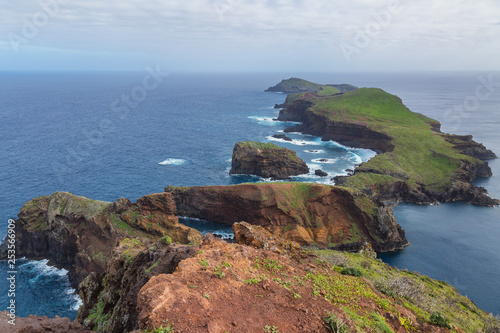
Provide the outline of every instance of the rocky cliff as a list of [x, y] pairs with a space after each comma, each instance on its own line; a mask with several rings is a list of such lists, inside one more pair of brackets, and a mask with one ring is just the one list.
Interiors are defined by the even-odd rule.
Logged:
[[304, 161], [299, 158], [293, 150], [278, 146], [272, 143], [264, 143], [247, 141], [237, 143], [234, 148], [232, 158], [232, 167], [229, 174], [246, 174], [259, 176], [264, 178], [281, 179], [288, 179], [292, 176], [309, 173], [309, 169]]
[[194, 255], [198, 247], [172, 244], [161, 240], [148, 244], [135, 240], [129, 239], [114, 248], [106, 271], [102, 274], [90, 273], [80, 285], [80, 296], [83, 302], [78, 313], [77, 320], [88, 328], [101, 332], [112, 333], [130, 332], [138, 328], [137, 296], [142, 287], [155, 275], [173, 273], [180, 262]]
[[[141, 329], [156, 330], [161, 329], [178, 332], [335, 332], [336, 327], [343, 327], [342, 332], [476, 332], [483, 329], [498, 329], [498, 323], [495, 319], [477, 308], [470, 300], [458, 294], [454, 288], [443, 282], [435, 281], [419, 274], [391, 269], [376, 260], [368, 245], [358, 254], [344, 254], [333, 251], [319, 251], [320, 256], [312, 252], [284, 244], [273, 237], [267, 240], [265, 231], [245, 223], [234, 226], [244, 228], [246, 237], [238, 240], [238, 244], [229, 244], [207, 236], [196, 255], [181, 262], [172, 274], [161, 274], [153, 277], [143, 286], [138, 295], [138, 324]], [[258, 241], [245, 245], [250, 238]], [[434, 318], [442, 318], [439, 326]]]
[[[186, 243], [201, 243], [201, 235], [198, 231], [178, 223], [175, 204], [171, 196], [166, 193], [152, 194], [139, 199], [137, 203], [132, 204], [129, 200], [122, 198], [113, 203], [93, 200], [63, 192], [57, 192], [51, 195], [35, 198], [26, 203], [20, 211], [16, 225], [16, 241], [17, 257], [25, 257], [29, 259], [49, 259], [49, 263], [68, 270], [70, 281], [75, 289], [90, 273], [104, 274], [113, 248], [120, 239], [135, 237], [147, 243], [167, 234], [175, 241]], [[0, 257], [5, 258], [7, 242], [4, 242], [0, 248]]]
[[179, 215], [207, 220], [230, 225], [236, 222], [243, 221], [264, 227], [276, 235], [303, 244], [315, 244], [325, 247], [347, 248], [355, 251], [364, 242], [370, 242], [377, 251], [390, 251], [402, 248], [408, 244], [404, 232], [396, 222], [390, 208], [380, 207], [367, 196], [359, 193], [354, 195], [348, 190], [336, 187], [303, 183], [262, 183], [229, 186], [181, 187], [168, 187], [164, 190], [173, 195]]

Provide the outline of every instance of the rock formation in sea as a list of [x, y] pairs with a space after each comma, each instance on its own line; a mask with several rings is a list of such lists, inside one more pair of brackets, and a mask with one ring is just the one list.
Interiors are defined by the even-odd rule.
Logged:
[[232, 167], [229, 174], [246, 174], [259, 176], [264, 178], [281, 179], [288, 179], [292, 176], [309, 173], [309, 169], [304, 161], [299, 158], [293, 150], [278, 146], [272, 143], [263, 143], [251, 141], [247, 141], [237, 143], [234, 148], [232, 158]]

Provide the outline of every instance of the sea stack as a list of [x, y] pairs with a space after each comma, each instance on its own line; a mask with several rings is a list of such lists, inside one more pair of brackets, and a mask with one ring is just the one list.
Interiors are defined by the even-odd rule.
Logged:
[[246, 174], [259, 176], [265, 178], [271, 178], [277, 180], [288, 179], [292, 176], [309, 173], [309, 169], [304, 161], [298, 157], [294, 151], [271, 143], [264, 143], [249, 141], [237, 143], [234, 148], [232, 158], [232, 166], [230, 174]]

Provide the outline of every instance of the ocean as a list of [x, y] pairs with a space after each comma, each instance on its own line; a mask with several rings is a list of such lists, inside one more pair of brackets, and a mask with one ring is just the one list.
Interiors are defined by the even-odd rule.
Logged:
[[[293, 124], [273, 121], [279, 112], [272, 106], [284, 102], [285, 94], [263, 92], [285, 78], [295, 76], [321, 83], [348, 83], [362, 87], [378, 87], [399, 96], [410, 110], [422, 113], [443, 122], [443, 132], [470, 134], [500, 155], [500, 85], [500, 73], [452, 72], [410, 73], [270, 73], [210, 74], [174, 73], [159, 79], [158, 86], [143, 88], [146, 71], [129, 73], [62, 73], [45, 72], [0, 74], [0, 210], [0, 239], [6, 235], [8, 218], [15, 218], [23, 203], [35, 197], [63, 190], [94, 199], [112, 201], [122, 196], [134, 200], [146, 194], [160, 192], [168, 185], [223, 185], [260, 180], [255, 176], [228, 176], [233, 146], [236, 142], [246, 140], [270, 141], [295, 150], [309, 165], [313, 172], [294, 180], [330, 183], [333, 176], [340, 175], [374, 156], [371, 150], [346, 147], [334, 142], [322, 142], [316, 137], [291, 133], [292, 142], [271, 138]], [[411, 245], [403, 251], [379, 256], [391, 265], [413, 270], [450, 283], [486, 311], [500, 314], [500, 225], [499, 208], [486, 208], [457, 203], [434, 206], [399, 205], [395, 210], [398, 221], [406, 231]], [[45, 261], [20, 260], [17, 264], [18, 274], [16, 292], [17, 314], [24, 317], [30, 314], [75, 317], [80, 301], [71, 288], [65, 271], [47, 266]], [[478, 185], [486, 187], [492, 196], [500, 197], [500, 162], [495, 160], [489, 162], [495, 177], [476, 181]], [[205, 232], [213, 231], [229, 238], [232, 232], [226, 227], [204, 221], [182, 220]], [[0, 308], [5, 309], [8, 301], [7, 264], [0, 262], [0, 296]], [[329, 177], [322, 178], [312, 174], [316, 168], [328, 173]]]

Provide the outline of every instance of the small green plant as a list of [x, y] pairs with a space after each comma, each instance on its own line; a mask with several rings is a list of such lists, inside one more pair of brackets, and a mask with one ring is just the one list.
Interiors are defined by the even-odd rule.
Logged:
[[215, 275], [222, 279], [225, 275], [222, 271], [220, 267], [221, 266], [215, 266], [215, 269], [213, 275]]
[[278, 327], [274, 326], [271, 326], [267, 325], [263, 328], [264, 332], [269, 333], [279, 333], [279, 331]]
[[174, 327], [169, 324], [168, 323], [166, 327], [164, 327], [161, 325], [153, 332], [155, 333], [174, 333], [175, 331]]
[[337, 318], [335, 314], [333, 313], [329, 313], [326, 318], [324, 318], [325, 323], [328, 330], [333, 333], [348, 333], [349, 331], [348, 327], [346, 325], [341, 319]]
[[203, 258], [205, 259], [200, 260], [199, 262], [202, 267], [206, 268], [208, 267], [208, 263], [207, 259]]
[[252, 279], [247, 279], [243, 281], [246, 284], [257, 284], [261, 281], [257, 278], [250, 278]]
[[145, 270], [146, 274], [149, 274], [151, 270], [157, 266], [158, 266], [159, 262], [159, 260], [155, 262], [152, 266]]
[[232, 268], [232, 265], [231, 264], [224, 261], [223, 260], [222, 265], [228, 268]]
[[188, 287], [192, 289], [196, 289], [198, 287], [195, 285], [188, 285]]
[[451, 328], [450, 323], [449, 325], [449, 320], [442, 315], [441, 313], [437, 312], [433, 312], [430, 317], [430, 323], [434, 325], [447, 328]]
[[210, 299], [210, 295], [208, 294], [203, 294], [202, 296], [207, 299]]
[[301, 298], [303, 297], [299, 294], [294, 292], [293, 294], [292, 294], [294, 298]]
[[167, 235], [160, 238], [160, 241], [162, 244], [169, 245], [172, 243], [172, 240], [170, 236]]
[[411, 332], [416, 330], [411, 323], [411, 320], [408, 318], [403, 317], [399, 317], [400, 324], [405, 328], [406, 332]]
[[358, 277], [363, 275], [363, 274], [359, 269], [353, 268], [346, 268], [341, 271], [342, 276], [343, 275], [348, 275]]

